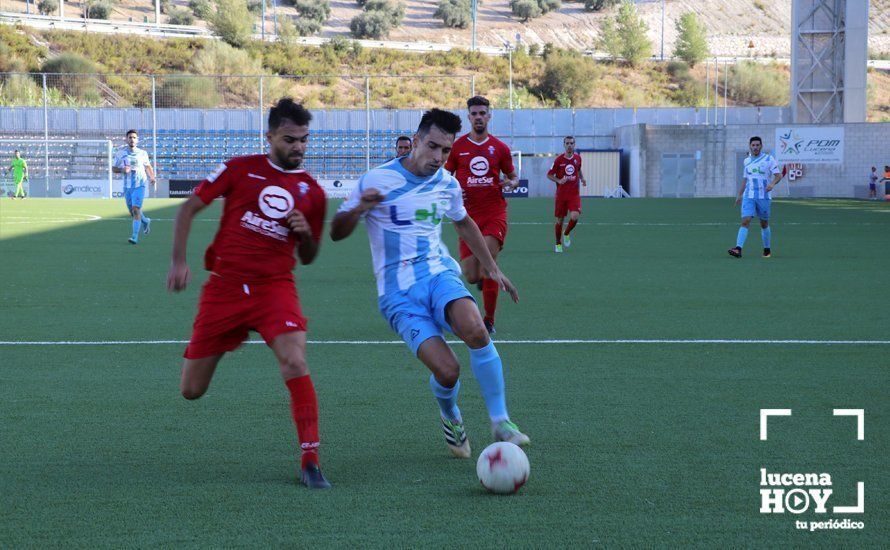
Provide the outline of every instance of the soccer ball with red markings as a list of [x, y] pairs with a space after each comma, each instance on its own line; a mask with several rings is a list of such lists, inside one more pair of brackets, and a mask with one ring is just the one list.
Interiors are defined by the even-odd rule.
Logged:
[[518, 491], [526, 482], [529, 476], [530, 470], [529, 462], [527, 457], [520, 447], [512, 443], [506, 442], [496, 442], [485, 448], [478, 458], [476, 467], [477, 475], [482, 485], [491, 492], [499, 494], [512, 494]]

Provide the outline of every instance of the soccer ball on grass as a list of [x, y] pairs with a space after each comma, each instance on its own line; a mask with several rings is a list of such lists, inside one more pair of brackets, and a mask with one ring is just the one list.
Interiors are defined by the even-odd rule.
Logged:
[[512, 443], [506, 442], [496, 442], [485, 448], [478, 458], [476, 467], [477, 475], [482, 485], [491, 492], [498, 494], [512, 494], [518, 491], [527, 481], [530, 470], [529, 462], [527, 457], [520, 447]]

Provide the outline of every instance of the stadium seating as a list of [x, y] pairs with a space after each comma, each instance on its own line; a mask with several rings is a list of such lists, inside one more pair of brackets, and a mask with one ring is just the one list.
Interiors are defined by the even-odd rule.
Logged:
[[[140, 134], [140, 146], [148, 151], [150, 156], [157, 154], [156, 167], [160, 176], [166, 179], [200, 179], [212, 172], [219, 163], [232, 157], [265, 152], [266, 144], [257, 131], [235, 130], [158, 130], [155, 144], [150, 130], [141, 129]], [[396, 138], [400, 135], [412, 135], [412, 130], [376, 130], [367, 135], [365, 130], [313, 130], [305, 167], [318, 179], [356, 178], [366, 170], [368, 156], [372, 167], [381, 164], [394, 156]], [[95, 144], [84, 144], [76, 140], [110, 139], [117, 148], [123, 144], [122, 132], [81, 132], [77, 136], [54, 134], [50, 138], [49, 155], [50, 177], [54, 179], [103, 178], [106, 164], [103, 151]], [[18, 147], [30, 161], [32, 178], [44, 177], [44, 151], [42, 143], [24, 143]], [[31, 133], [0, 133], [1, 140], [42, 140], [44, 135]], [[12, 145], [7, 141], [0, 150], [0, 154], [11, 153]]]

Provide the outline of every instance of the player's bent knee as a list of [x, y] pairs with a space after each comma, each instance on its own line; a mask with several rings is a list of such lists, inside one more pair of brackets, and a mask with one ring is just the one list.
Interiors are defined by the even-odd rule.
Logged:
[[455, 361], [439, 365], [434, 373], [435, 380], [441, 385], [448, 388], [452, 387], [458, 382], [460, 371], [460, 365]]
[[309, 373], [307, 361], [302, 357], [288, 357], [286, 360], [280, 363], [281, 373], [285, 380], [292, 378], [301, 377]]
[[475, 324], [462, 332], [461, 337], [465, 343], [471, 348], [476, 349], [486, 346], [489, 342], [489, 335], [484, 325], [480, 323], [479, 325]]

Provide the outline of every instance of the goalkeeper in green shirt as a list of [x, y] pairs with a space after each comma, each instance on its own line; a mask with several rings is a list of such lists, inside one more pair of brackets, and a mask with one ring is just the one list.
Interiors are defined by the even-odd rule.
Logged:
[[27, 162], [21, 156], [20, 151], [16, 150], [14, 152], [14, 157], [7, 172], [12, 172], [13, 178], [16, 188], [14, 198], [25, 198], [26, 194], [23, 186], [23, 182], [28, 179], [28, 169]]

